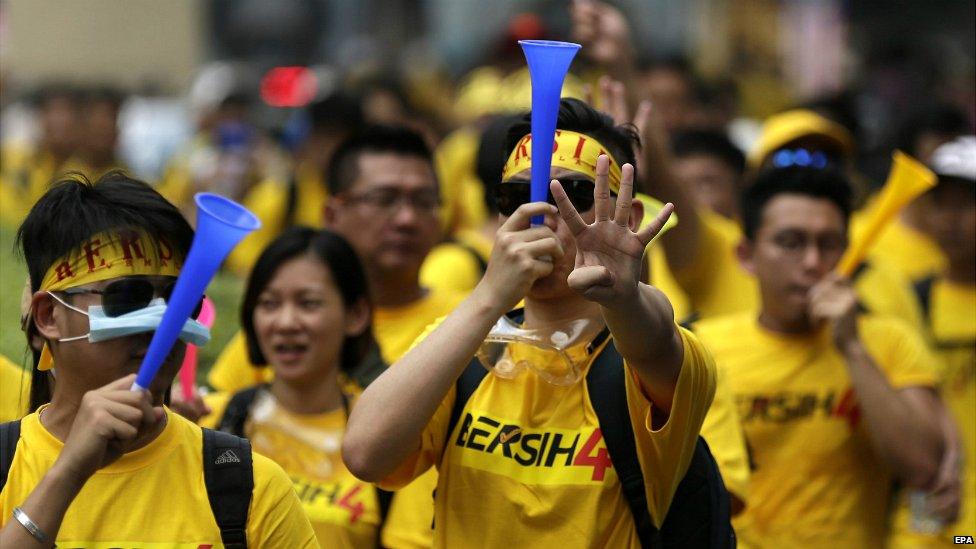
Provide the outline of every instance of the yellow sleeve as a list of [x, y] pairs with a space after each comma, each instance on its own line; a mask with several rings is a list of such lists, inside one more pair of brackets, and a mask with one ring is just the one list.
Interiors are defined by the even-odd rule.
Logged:
[[691, 332], [679, 327], [679, 332], [683, 341], [684, 355], [673, 399], [672, 408], [666, 423], [657, 430], [652, 429], [652, 404], [641, 388], [636, 372], [627, 366], [629, 373], [626, 382], [627, 397], [631, 419], [635, 431], [638, 455], [645, 481], [648, 505], [651, 517], [655, 524], [661, 525], [669, 507], [675, 491], [690, 463], [705, 416], [713, 399], [716, 381], [715, 364], [710, 354]]
[[273, 376], [272, 368], [265, 367], [253, 367], [249, 361], [246, 346], [246, 342], [243, 331], [239, 331], [223, 349], [208, 374], [207, 379], [209, 385], [218, 391], [232, 393], [255, 384], [269, 382]]
[[247, 537], [249, 546], [260, 547], [319, 548], [319, 546], [308, 518], [287, 475], [278, 465], [269, 459], [258, 454], [253, 454], [254, 488], [248, 515]]
[[436, 246], [428, 255], [421, 268], [420, 275], [420, 285], [437, 290], [466, 293], [470, 292], [480, 280], [482, 274], [477, 259], [473, 256], [472, 252], [457, 244], [449, 242]]
[[30, 402], [30, 396], [31, 378], [29, 372], [0, 354], [0, 422], [12, 421], [21, 418], [26, 415]]
[[727, 489], [742, 501], [747, 503], [750, 474], [749, 458], [745, 441], [745, 437], [732, 394], [723, 370], [718, 368], [715, 395], [702, 426], [701, 434], [706, 441], [717, 463]]
[[883, 371], [892, 387], [896, 389], [917, 386], [934, 388], [938, 386], [938, 359], [928, 348], [920, 333], [910, 328], [904, 321], [894, 318], [869, 317], [860, 319], [859, 325], [862, 341], [878, 367]]
[[687, 295], [672, 273], [666, 259], [664, 249], [660, 246], [651, 245], [650, 251], [644, 255], [650, 271], [650, 284], [657, 288], [665, 294], [672, 305], [674, 312], [674, 317], [677, 322], [681, 322], [694, 312], [692, 308]]

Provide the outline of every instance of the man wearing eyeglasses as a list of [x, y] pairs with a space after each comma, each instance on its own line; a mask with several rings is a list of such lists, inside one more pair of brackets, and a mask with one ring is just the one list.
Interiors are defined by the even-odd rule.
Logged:
[[[343, 450], [347, 466], [358, 477], [396, 488], [437, 464], [439, 477], [435, 498], [434, 546], [530, 547], [582, 546], [641, 547], [638, 519], [660, 527], [677, 485], [686, 470], [715, 387], [714, 363], [694, 336], [675, 325], [671, 305], [660, 291], [639, 282], [644, 247], [660, 232], [674, 207], [667, 205], [641, 230], [644, 206], [633, 198], [633, 135], [581, 101], [561, 101], [550, 189], [555, 204], [530, 203], [528, 182], [533, 153], [528, 115], [510, 129], [506, 150], [508, 159], [496, 198], [503, 217], [486, 274], [472, 294], [399, 361], [367, 387], [350, 417]], [[633, 511], [625, 500], [616, 468], [609, 459], [598, 421], [590, 402], [588, 372], [603, 353], [619, 353], [620, 361], [600, 367], [621, 372], [619, 402], [625, 402], [624, 420], [632, 429], [643, 505]], [[474, 356], [492, 371], [483, 376], [469, 395], [459, 397], [459, 376], [487, 372]], [[524, 312], [507, 314], [524, 298]], [[531, 216], [543, 216], [543, 225], [531, 226]], [[486, 348], [500, 343], [501, 354]]]
[[[183, 325], [178, 343], [165, 361], [148, 392], [130, 390], [155, 329], [159, 326], [194, 233], [178, 210], [147, 185], [114, 171], [94, 183], [69, 179], [54, 186], [34, 205], [17, 234], [29, 269], [32, 296], [25, 326], [28, 338], [43, 338], [44, 346], [35, 361], [34, 388], [49, 381], [44, 372], [52, 373], [53, 389], [49, 402], [34, 398], [32, 413], [16, 424], [5, 424], [0, 439], [0, 471], [3, 482], [0, 494], [0, 547], [90, 546], [95, 545], [196, 547], [241, 542], [255, 546], [316, 547], [315, 537], [286, 475], [277, 465], [242, 446], [216, 458], [213, 466], [251, 462], [252, 469], [233, 485], [248, 507], [234, 517], [244, 519], [229, 525], [218, 517], [229, 508], [210, 504], [209, 459], [203, 455], [207, 436], [199, 427], [162, 407], [188, 341], [200, 345], [209, 339], [209, 330], [191, 318]], [[13, 425], [19, 426], [19, 436], [10, 435]]]
[[[340, 144], [333, 155], [327, 175], [330, 199], [324, 212], [324, 225], [347, 239], [362, 261], [375, 307], [373, 327], [383, 364], [391, 364], [401, 356], [431, 322], [448, 314], [463, 298], [462, 294], [421, 286], [419, 273], [425, 258], [441, 237], [439, 188], [434, 168], [432, 153], [420, 135], [404, 127], [371, 126], [362, 129]], [[433, 472], [401, 492], [393, 499], [383, 535], [384, 546], [396, 548], [429, 546], [432, 512], [430, 498], [436, 479]], [[243, 336], [238, 334], [221, 355], [208, 377], [211, 384], [222, 391], [231, 392], [268, 379], [271, 369], [248, 363]], [[357, 373], [357, 381], [364, 384], [382, 372], [384, 365], [371, 363]]]
[[846, 249], [851, 192], [848, 182], [839, 172], [810, 167], [767, 169], [745, 193], [741, 210], [745, 237], [737, 251], [742, 267], [757, 278], [762, 306], [748, 312], [696, 322], [695, 331], [712, 353], [734, 396], [755, 468], [751, 476], [749, 505], [735, 523], [737, 535], [750, 547], [883, 547], [890, 491], [893, 479], [911, 487], [926, 487], [933, 481], [940, 462], [943, 444], [937, 417], [939, 406], [933, 360], [919, 334], [897, 319], [861, 313], [852, 283], [832, 272]]

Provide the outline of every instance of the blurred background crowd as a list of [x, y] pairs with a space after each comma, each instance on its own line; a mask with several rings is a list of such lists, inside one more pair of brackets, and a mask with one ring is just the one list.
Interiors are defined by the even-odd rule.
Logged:
[[[243, 275], [265, 243], [290, 223], [318, 225], [326, 193], [321, 179], [332, 149], [354, 128], [365, 122], [405, 124], [421, 132], [436, 150], [443, 199], [442, 224], [445, 238], [482, 225], [487, 210], [477, 160], [483, 133], [493, 118], [529, 107], [529, 85], [518, 38], [582, 39], [565, 1], [514, 0], [485, 4], [468, 0], [339, 1], [331, 0], [125, 2], [104, 0], [64, 3], [53, 0], [6, 0], [0, 3], [0, 72], [4, 243], [49, 181], [60, 173], [78, 171], [93, 177], [118, 167], [148, 182], [189, 212], [195, 191], [212, 190], [244, 202], [264, 219], [266, 228], [231, 259], [230, 270]], [[688, 168], [707, 172], [701, 186], [725, 215], [735, 199], [721, 179], [739, 182], [746, 169], [740, 156], [755, 150], [764, 118], [793, 107], [806, 106], [840, 125], [850, 136], [847, 149], [864, 197], [885, 178], [894, 146], [923, 158], [952, 135], [971, 132], [974, 116], [973, 3], [960, 1], [878, 3], [831, 0], [701, 0], [681, 2], [618, 1], [627, 21], [623, 29], [609, 29], [626, 43], [584, 47], [564, 88], [566, 96], [580, 96], [604, 73], [628, 82], [630, 99], [648, 98], [679, 148], [723, 148], [727, 162]], [[18, 263], [4, 251], [2, 314], [13, 316], [19, 304]], [[18, 334], [5, 328], [1, 339], [4, 354], [20, 357], [24, 345]], [[218, 317], [217, 340], [232, 332], [221, 328], [233, 314]]]
[[[241, 244], [207, 292], [218, 307], [213, 342], [200, 353], [199, 381], [203, 383], [218, 354], [236, 332], [243, 280], [266, 245], [291, 225], [322, 226], [329, 162], [337, 146], [365, 124], [405, 125], [421, 134], [433, 151], [440, 194], [440, 244], [426, 256], [435, 266], [420, 274], [423, 285], [461, 292], [471, 290], [483, 271], [496, 225], [490, 189], [500, 181], [503, 158], [498, 155], [510, 116], [530, 107], [530, 83], [518, 39], [572, 40], [584, 44], [564, 87], [564, 96], [583, 98], [610, 109], [650, 99], [651, 115], [678, 179], [694, 199], [706, 227], [737, 236], [738, 196], [753, 174], [788, 146], [821, 151], [853, 179], [859, 210], [867, 212], [890, 167], [892, 150], [899, 149], [928, 164], [937, 147], [973, 132], [976, 121], [976, 3], [962, 0], [879, 2], [832, 0], [619, 0], [609, 13], [584, 0], [273, 0], [82, 0], [0, 0], [0, 317], [0, 354], [27, 364], [26, 340], [16, 326], [26, 270], [12, 251], [16, 227], [53, 179], [72, 171], [94, 178], [118, 168], [152, 185], [193, 219], [193, 194], [213, 191], [241, 202], [260, 217], [264, 227]], [[707, 317], [741, 310], [753, 288], [737, 285], [744, 273], [670, 250], [650, 260], [660, 268], [654, 279], [674, 302], [678, 317]], [[882, 238], [876, 258], [907, 286], [943, 271], [949, 262], [925, 219], [935, 210], [908, 210]], [[730, 277], [712, 295], [691, 268]], [[654, 166], [638, 166], [641, 190], [655, 196]], [[900, 315], [920, 326], [920, 311], [914, 304]], [[890, 302], [879, 308], [899, 314], [899, 306]], [[677, 204], [679, 220], [693, 206]]]

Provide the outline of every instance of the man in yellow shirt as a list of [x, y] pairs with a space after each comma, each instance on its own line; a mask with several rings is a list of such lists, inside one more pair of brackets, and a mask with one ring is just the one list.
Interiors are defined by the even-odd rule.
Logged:
[[[633, 168], [601, 153], [632, 159], [632, 141], [607, 118], [577, 100], [562, 100], [559, 119], [550, 190], [558, 206], [529, 202], [529, 170], [532, 156], [528, 117], [512, 128], [507, 144], [509, 159], [498, 192], [500, 210], [505, 217], [486, 274], [472, 294], [398, 362], [367, 387], [350, 418], [343, 451], [346, 464], [358, 477], [396, 487], [436, 465], [439, 471], [435, 503], [435, 547], [457, 547], [473, 541], [484, 547], [577, 546], [640, 547], [647, 529], [636, 527], [643, 514], [650, 525], [660, 527], [688, 465], [715, 386], [714, 363], [693, 335], [675, 325], [670, 304], [661, 292], [639, 281], [645, 247], [664, 225], [673, 208], [667, 205], [646, 228], [637, 231], [644, 212], [641, 202], [633, 200]], [[623, 496], [616, 466], [621, 455], [610, 458], [598, 421], [587, 387], [593, 365], [606, 352], [620, 353], [622, 375], [618, 398], [644, 481], [640, 485], [645, 504], [630, 509]], [[491, 370], [463, 403], [457, 396], [458, 379], [478, 354]], [[514, 330], [522, 336], [500, 356], [478, 348]], [[524, 327], [514, 327], [501, 318], [524, 297]], [[544, 216], [544, 225], [529, 227], [533, 215]], [[535, 346], [524, 343], [534, 330], [539, 335]], [[610, 195], [619, 192], [615, 211]]]
[[[427, 288], [420, 284], [420, 267], [440, 236], [438, 186], [431, 154], [421, 136], [408, 129], [378, 126], [363, 130], [340, 145], [334, 154], [327, 178], [331, 197], [325, 209], [324, 225], [347, 239], [363, 263], [374, 305], [373, 331], [384, 361], [389, 365], [402, 356], [427, 325], [450, 312], [463, 298], [463, 294]], [[391, 506], [383, 543], [392, 547], [422, 547], [429, 544], [429, 526], [433, 513], [430, 495], [436, 481], [433, 473], [398, 493]], [[270, 378], [270, 369], [249, 363], [244, 335], [238, 334], [221, 355], [208, 377], [209, 384], [222, 391], [233, 392]]]
[[[462, 295], [428, 289], [420, 284], [419, 275], [422, 264], [439, 238], [438, 189], [430, 152], [419, 135], [404, 128], [374, 127], [361, 132], [340, 145], [334, 154], [328, 177], [330, 199], [324, 211], [324, 225], [347, 239], [363, 262], [376, 312], [373, 319], [375, 336], [383, 358], [389, 364], [399, 358], [429, 323], [446, 314], [461, 300]], [[208, 382], [219, 391], [233, 392], [258, 382], [268, 381], [268, 370], [248, 362], [244, 337], [240, 332], [221, 354], [208, 376]]]
[[[46, 343], [37, 367], [57, 371], [51, 401], [17, 423], [3, 424], [3, 486], [0, 492], [0, 547], [100, 546], [125, 547], [138, 546], [197, 547], [245, 543], [257, 547], [317, 547], [313, 532], [286, 475], [274, 462], [251, 452], [247, 441], [202, 429], [161, 406], [182, 360], [185, 345], [177, 342], [148, 391], [131, 391], [135, 376], [160, 321], [194, 234], [178, 210], [144, 183], [111, 173], [95, 183], [70, 180], [55, 185], [32, 209], [18, 232], [33, 290], [27, 337], [39, 336]], [[210, 333], [192, 318], [181, 329], [180, 339], [203, 345]], [[231, 506], [221, 493], [238, 494]], [[13, 426], [19, 426], [19, 437], [8, 436]], [[213, 483], [223, 485], [224, 493], [210, 489]], [[237, 478], [234, 482], [220, 481], [229, 474]]]
[[15, 228], [23, 219], [33, 204], [45, 192], [52, 181], [59, 173], [63, 173], [62, 167], [78, 146], [80, 139], [80, 102], [78, 92], [65, 86], [54, 85], [40, 91], [35, 104], [38, 111], [41, 133], [39, 141], [35, 149], [4, 148], [0, 162], [0, 222]]
[[[895, 519], [896, 531], [891, 546], [900, 548], [939, 547], [952, 545], [954, 535], [972, 535], [976, 530], [976, 396], [976, 136], [965, 136], [941, 146], [934, 153], [930, 165], [939, 177], [939, 184], [928, 193], [923, 203], [929, 216], [932, 234], [948, 260], [948, 269], [941, 275], [924, 279], [915, 286], [925, 313], [929, 338], [940, 359], [941, 394], [958, 430], [959, 437], [949, 441], [945, 462], [951, 467], [927, 495], [922, 496], [924, 503], [901, 509]], [[955, 468], [961, 463], [961, 474]]]
[[[667, 260], [667, 268], [687, 295], [692, 313], [696, 318], [705, 318], [758, 309], [760, 300], [760, 291], [755, 277], [740, 265], [736, 250], [743, 241], [742, 229], [736, 222], [707, 210], [692, 208], [678, 210], [681, 221], [662, 241]], [[840, 167], [848, 164], [854, 141], [843, 127], [811, 111], [793, 110], [771, 117], [765, 125], [760, 142], [750, 156], [750, 163], [758, 169], [793, 166]], [[855, 290], [863, 306], [872, 313], [897, 317], [920, 329], [922, 324], [920, 313], [911, 293], [909, 280], [883, 261], [865, 263], [853, 278]], [[659, 198], [681, 204], [691, 201], [686, 182], [673, 175], [666, 155], [660, 152], [661, 144], [650, 141], [645, 147], [648, 167], [656, 172], [649, 179], [655, 183], [655, 192]]]
[[792, 167], [765, 171], [744, 195], [742, 213], [746, 240], [739, 249], [742, 265], [757, 277], [762, 298], [760, 309], [697, 323], [695, 331], [713, 354], [733, 392], [755, 468], [751, 474], [749, 504], [734, 524], [741, 539], [751, 547], [882, 547], [885, 537], [889, 488], [895, 478], [906, 486], [926, 487], [933, 481], [943, 452], [932, 358], [919, 335], [895, 319], [858, 314], [857, 298], [849, 282], [831, 273], [846, 248], [850, 197], [848, 182], [838, 172], [814, 168]]

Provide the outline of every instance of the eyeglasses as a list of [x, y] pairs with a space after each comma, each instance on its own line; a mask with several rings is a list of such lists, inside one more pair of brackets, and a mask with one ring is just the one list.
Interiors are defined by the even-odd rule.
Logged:
[[[494, 191], [495, 202], [500, 213], [506, 216], [512, 215], [518, 207], [530, 201], [530, 183], [525, 181], [507, 181], [495, 186]], [[594, 201], [594, 189], [595, 185], [592, 180], [580, 178], [564, 178], [558, 180], [568, 196], [570, 201], [577, 211], [582, 213], [593, 207]], [[550, 191], [547, 195], [547, 202], [555, 206], [555, 201]]]
[[407, 205], [419, 214], [432, 216], [438, 213], [440, 205], [440, 196], [436, 190], [425, 190], [408, 193], [386, 188], [381, 188], [356, 194], [348, 193], [343, 195], [348, 201], [361, 204], [376, 210], [380, 215], [389, 215], [395, 212], [400, 205]]
[[811, 245], [816, 247], [819, 253], [823, 255], [840, 255], [846, 248], [848, 243], [846, 237], [839, 235], [833, 235], [809, 236], [797, 231], [785, 231], [773, 235], [769, 241], [784, 252], [791, 255], [799, 255], [805, 252]]
[[[67, 295], [93, 294], [102, 296], [102, 309], [108, 317], [116, 317], [142, 309], [148, 306], [155, 297], [160, 297], [168, 302], [176, 283], [175, 280], [166, 284], [163, 288], [158, 288], [148, 280], [139, 278], [124, 278], [110, 283], [100, 290], [87, 288], [69, 288], [58, 292]], [[194, 319], [198, 318], [201, 312], [204, 298], [202, 296], [190, 316]]]

